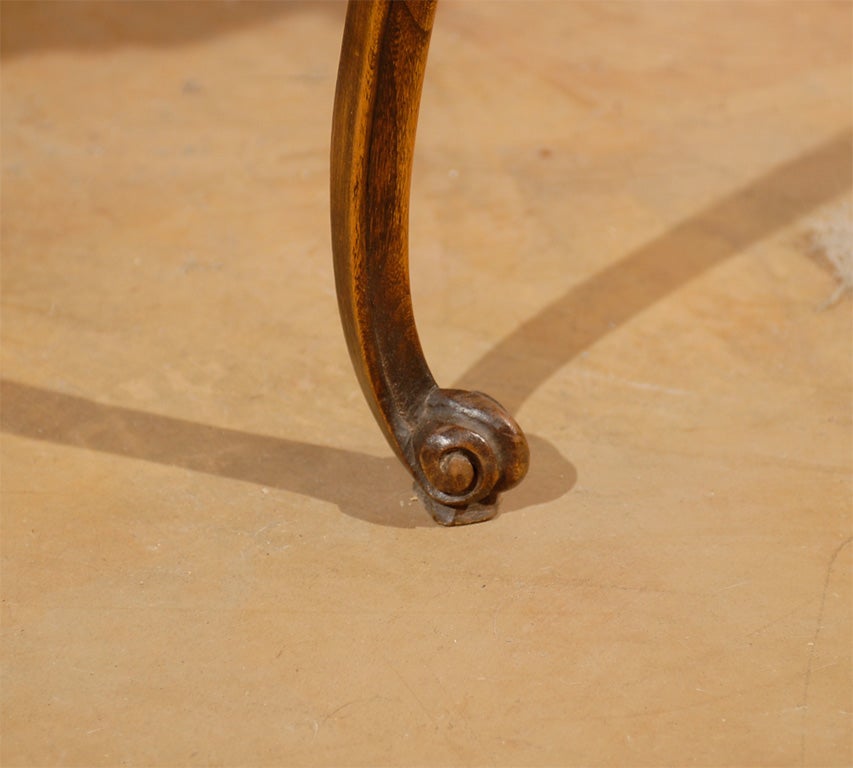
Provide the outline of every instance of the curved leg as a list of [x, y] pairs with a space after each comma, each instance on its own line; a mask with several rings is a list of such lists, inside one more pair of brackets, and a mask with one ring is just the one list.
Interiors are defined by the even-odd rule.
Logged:
[[408, 275], [408, 207], [415, 132], [430, 34], [437, 0], [371, 1], [349, 0], [333, 116], [331, 171], [332, 236], [338, 301], [349, 352], [364, 393], [391, 446], [411, 472], [425, 505], [439, 524], [454, 525], [486, 520], [495, 515], [498, 493], [517, 484], [527, 472], [529, 456], [527, 442], [519, 427], [498, 403], [483, 393], [441, 389], [435, 382], [424, 359], [414, 322]]

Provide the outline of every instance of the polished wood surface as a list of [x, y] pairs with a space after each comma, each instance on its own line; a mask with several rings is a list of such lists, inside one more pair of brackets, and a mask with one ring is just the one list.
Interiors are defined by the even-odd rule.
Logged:
[[529, 452], [524, 434], [509, 414], [493, 399], [481, 393], [438, 388], [425, 360], [416, 330], [409, 284], [408, 249], [409, 192], [420, 97], [437, 0], [372, 1], [349, 3], [343, 39], [333, 121], [331, 165], [331, 205], [334, 260], [339, 306], [350, 355], [365, 395], [390, 445], [412, 474], [428, 511], [443, 525], [457, 525], [490, 519], [497, 511], [498, 493], [517, 485], [527, 472]]

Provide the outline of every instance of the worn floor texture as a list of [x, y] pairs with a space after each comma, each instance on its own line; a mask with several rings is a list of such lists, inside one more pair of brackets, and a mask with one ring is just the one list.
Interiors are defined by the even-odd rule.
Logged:
[[412, 290], [423, 344], [440, 383], [481, 388], [507, 404], [531, 436], [533, 469], [493, 522], [460, 529], [437, 528], [419, 506], [359, 392], [340, 331], [333, 288], [328, 217], [328, 140], [344, 9], [340, 3], [2, 2], [2, 766], [850, 766], [851, 762], [851, 349], [851, 300], [813, 236], [829, 218], [849, 228], [851, 197], [851, 4], [847, 2], [443, 2], [438, 11], [423, 100], [412, 201]]

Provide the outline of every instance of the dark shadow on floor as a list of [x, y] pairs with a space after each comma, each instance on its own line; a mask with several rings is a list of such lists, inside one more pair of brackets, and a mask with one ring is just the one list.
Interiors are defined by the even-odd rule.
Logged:
[[196, 42], [242, 28], [257, 25], [284, 14], [309, 13], [323, 13], [339, 19], [343, 31], [345, 3], [323, 0], [307, 0], [283, 2], [276, 0], [243, 0], [239, 2], [216, 0], [133, 0], [119, 2], [107, 0], [3, 0], [2, 5], [2, 25], [0, 29], [0, 54], [4, 59], [47, 50], [78, 50], [90, 52], [130, 45], [161, 48]]
[[644, 245], [561, 296], [503, 339], [462, 376], [456, 387], [485, 390], [514, 414], [541, 384], [582, 351], [691, 280], [853, 187], [853, 137], [848, 129], [793, 160], [779, 166], [681, 222], [665, 234]]
[[[513, 413], [551, 375], [585, 348], [692, 279], [851, 187], [851, 136], [848, 130], [720, 200], [571, 290], [521, 326], [472, 367], [455, 386], [485, 390], [499, 398]], [[335, 503], [347, 514], [373, 523], [403, 527], [433, 524], [419, 505], [399, 504], [409, 496], [410, 479], [394, 457], [378, 458], [340, 449], [214, 427], [110, 405], [10, 381], [2, 381], [0, 430], [25, 437], [170, 465], [295, 492]], [[508, 510], [546, 502], [563, 496], [575, 483], [575, 469], [550, 443], [533, 435], [531, 441], [531, 474], [519, 488], [507, 495]]]
[[[419, 504], [411, 504], [411, 479], [395, 457], [380, 458], [341, 449], [232, 430], [106, 404], [3, 379], [0, 383], [0, 428], [4, 433], [182, 468], [292, 492], [335, 503], [346, 514], [373, 523], [398, 527], [430, 526], [434, 524]], [[523, 488], [515, 492], [506, 511], [549, 501], [564, 495], [575, 482], [575, 469], [546, 441], [530, 435], [533, 468]]]

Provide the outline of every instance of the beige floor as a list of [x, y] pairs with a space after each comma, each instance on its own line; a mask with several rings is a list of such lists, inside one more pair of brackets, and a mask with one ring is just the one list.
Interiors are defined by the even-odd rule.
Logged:
[[325, 3], [3, 3], [2, 766], [486, 766], [839, 766], [851, 764], [851, 300], [826, 303], [838, 284], [809, 233], [851, 214], [851, 3], [447, 2], [439, 8], [424, 96], [413, 196], [413, 288], [423, 344], [440, 382], [481, 388], [506, 402], [532, 437], [533, 468], [494, 522], [460, 529], [440, 529], [421, 511], [358, 391], [338, 324], [328, 234], [328, 137], [344, 7]]

